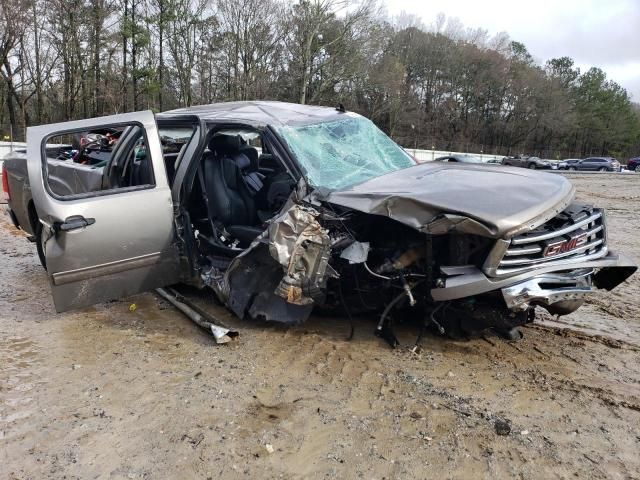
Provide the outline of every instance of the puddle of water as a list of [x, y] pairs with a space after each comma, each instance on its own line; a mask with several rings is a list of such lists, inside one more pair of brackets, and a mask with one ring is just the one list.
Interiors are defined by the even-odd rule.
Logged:
[[0, 364], [2, 368], [0, 372], [0, 431], [4, 437], [9, 426], [13, 422], [27, 418], [36, 411], [28, 406], [33, 404], [34, 398], [25, 394], [36, 388], [38, 382], [33, 379], [35, 375], [33, 368], [39, 359], [39, 350], [37, 345], [28, 338], [20, 337], [11, 337], [0, 340]]

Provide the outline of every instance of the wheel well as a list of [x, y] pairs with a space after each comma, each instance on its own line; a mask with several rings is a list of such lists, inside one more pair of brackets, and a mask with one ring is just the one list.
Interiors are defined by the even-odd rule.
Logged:
[[33, 234], [35, 235], [37, 226], [39, 221], [39, 219], [33, 200], [30, 200], [27, 208], [30, 227]]

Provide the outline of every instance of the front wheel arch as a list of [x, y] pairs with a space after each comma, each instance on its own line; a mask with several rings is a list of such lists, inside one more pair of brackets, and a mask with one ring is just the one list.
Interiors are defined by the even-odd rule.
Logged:
[[27, 209], [28, 219], [30, 228], [33, 235], [35, 236], [37, 228], [40, 222], [33, 200], [31, 199], [28, 204]]
[[43, 268], [47, 270], [46, 264], [46, 260], [43, 237], [43, 226], [39, 219], [33, 200], [30, 200], [28, 207], [28, 214], [30, 226], [32, 231], [35, 238], [36, 247], [39, 260]]
[[43, 237], [43, 225], [39, 220], [35, 229], [35, 240], [38, 257], [41, 264], [45, 271], [47, 270], [46, 260], [45, 247]]

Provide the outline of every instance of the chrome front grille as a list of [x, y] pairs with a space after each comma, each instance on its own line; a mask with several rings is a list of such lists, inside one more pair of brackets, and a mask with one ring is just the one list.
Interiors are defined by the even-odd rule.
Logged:
[[497, 277], [511, 275], [543, 267], [576, 263], [590, 259], [599, 258], [607, 254], [606, 230], [604, 214], [602, 210], [573, 205], [558, 216], [534, 230], [505, 241], [499, 241], [490, 256], [492, 260], [485, 264], [485, 270], [488, 275]]

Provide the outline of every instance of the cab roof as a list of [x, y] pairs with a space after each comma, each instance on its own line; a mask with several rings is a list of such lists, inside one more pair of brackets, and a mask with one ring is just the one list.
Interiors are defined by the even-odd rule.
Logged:
[[158, 119], [170, 119], [174, 117], [195, 116], [202, 120], [219, 123], [230, 122], [247, 124], [253, 126], [294, 126], [318, 123], [340, 119], [345, 115], [344, 111], [330, 107], [321, 107], [274, 101], [238, 101], [234, 102], [226, 102], [182, 108], [164, 112], [158, 115]]

